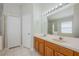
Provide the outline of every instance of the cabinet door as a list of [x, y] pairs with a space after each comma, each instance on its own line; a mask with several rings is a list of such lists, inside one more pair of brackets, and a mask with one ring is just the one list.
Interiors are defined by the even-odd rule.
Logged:
[[44, 55], [44, 50], [45, 52], [44, 48], [45, 50], [44, 46], [44, 43], [40, 42], [39, 43], [39, 51], [40, 55]]
[[45, 47], [45, 56], [53, 56], [54, 54], [53, 49], [49, 48], [50, 47]]
[[36, 47], [36, 37], [34, 37], [34, 50]]
[[64, 55], [56, 51], [55, 52], [55, 56], [64, 56]]
[[38, 43], [39, 45], [38, 40], [35, 36], [34, 39], [34, 47], [37, 52], [38, 50]]
[[66, 56], [73, 56], [73, 51], [70, 49], [66, 48], [62, 46], [59, 46], [59, 50], [56, 50], [59, 52], [65, 55]]

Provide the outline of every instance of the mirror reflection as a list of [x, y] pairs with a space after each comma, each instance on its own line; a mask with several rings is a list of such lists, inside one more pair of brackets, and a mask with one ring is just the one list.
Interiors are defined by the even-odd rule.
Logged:
[[48, 23], [48, 34], [53, 35], [65, 36], [72, 37], [79, 37], [78, 33], [79, 35], [78, 26], [78, 22], [77, 24], [78, 20], [77, 17], [73, 16], [75, 15], [74, 9], [73, 11], [73, 6], [67, 6], [69, 7], [65, 7], [59, 11], [56, 10], [56, 12], [51, 14], [52, 15], [48, 15], [47, 17]]

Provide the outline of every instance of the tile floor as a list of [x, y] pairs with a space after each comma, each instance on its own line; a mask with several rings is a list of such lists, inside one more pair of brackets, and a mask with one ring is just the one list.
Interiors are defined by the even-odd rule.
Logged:
[[40, 56], [37, 52], [29, 50], [30, 49], [19, 47], [15, 48], [14, 48], [6, 50], [2, 52], [1, 53], [0, 55], [3, 56]]

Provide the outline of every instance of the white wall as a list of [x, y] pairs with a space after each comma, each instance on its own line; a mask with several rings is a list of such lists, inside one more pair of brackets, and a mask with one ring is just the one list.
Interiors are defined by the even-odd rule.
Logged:
[[3, 24], [2, 26], [3, 23], [2, 22], [3, 18], [2, 20], [3, 8], [3, 3], [0, 3], [0, 37], [2, 37], [0, 40], [0, 48], [3, 49], [4, 47], [4, 45], [3, 40], [4, 42], [3, 33]]
[[48, 23], [47, 16], [45, 15], [40, 16], [42, 17], [41, 25], [41, 29], [42, 33], [41, 31], [42, 34], [47, 34], [48, 27]]
[[41, 11], [39, 5], [40, 4], [33, 4], [33, 21], [34, 27], [33, 25], [34, 29], [34, 33], [41, 33]]
[[3, 5], [4, 4], [0, 3], [0, 35], [2, 35], [2, 15], [3, 9]]
[[20, 4], [14, 3], [5, 3], [3, 9], [3, 14], [6, 15], [16, 16], [20, 16]]
[[75, 4], [73, 8], [74, 8], [73, 10], [74, 12], [74, 16], [73, 25], [73, 29], [74, 35], [73, 33], [74, 37], [79, 37], [79, 4]]

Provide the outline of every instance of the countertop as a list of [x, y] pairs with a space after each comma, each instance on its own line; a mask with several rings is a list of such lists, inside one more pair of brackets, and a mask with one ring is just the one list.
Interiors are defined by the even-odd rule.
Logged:
[[46, 35], [40, 34], [36, 34], [33, 36], [40, 38], [41, 38], [52, 43], [54, 43], [64, 47], [68, 48], [77, 52], [79, 52], [79, 38], [66, 37], [61, 37], [64, 39], [62, 41], [60, 40], [59, 39], [60, 36], [54, 35]]

